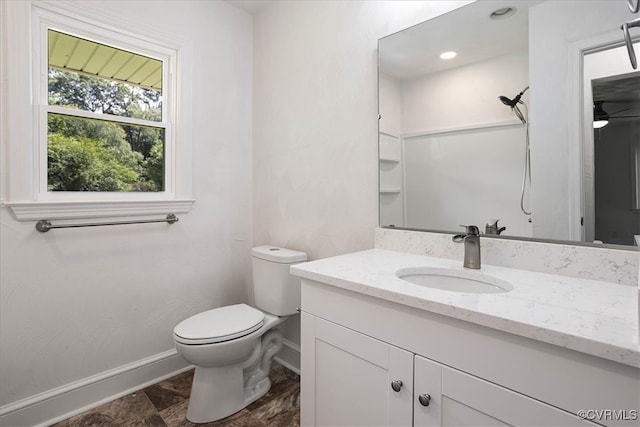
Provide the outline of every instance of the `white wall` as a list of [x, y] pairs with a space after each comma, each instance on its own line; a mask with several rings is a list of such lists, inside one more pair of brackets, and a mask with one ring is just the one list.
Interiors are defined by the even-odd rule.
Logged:
[[[374, 229], [378, 224], [377, 39], [468, 3], [464, 1], [451, 2], [433, 1], [276, 1], [254, 18], [253, 194], [254, 244], [270, 243], [307, 252], [310, 260], [373, 247]], [[288, 322], [286, 339], [299, 344], [299, 321], [296, 315]]]
[[[402, 112], [402, 134], [409, 134], [419, 132], [450, 129], [479, 125], [518, 121], [511, 109], [498, 100], [498, 96], [506, 96], [512, 99], [528, 85], [528, 52], [522, 52], [503, 56], [406, 81], [401, 82]], [[521, 98], [528, 104], [528, 92]]]
[[569, 46], [577, 42], [605, 34], [619, 31], [619, 41], [624, 37], [619, 29], [621, 24], [634, 18], [623, 1], [597, 0], [582, 3], [578, 9], [573, 1], [550, 1], [530, 8], [529, 38], [531, 101], [531, 116], [537, 119], [531, 123], [532, 198], [533, 222], [533, 237], [570, 240], [570, 229], [575, 229], [580, 220], [579, 211], [572, 217], [572, 203], [574, 196], [570, 192], [569, 185], [560, 185], [575, 179], [571, 174], [580, 175], [581, 171], [569, 167], [574, 160], [581, 164], [582, 159], [571, 159], [572, 155], [579, 156], [579, 149], [573, 151], [569, 144], [569, 126], [577, 126], [572, 109], [571, 84], [579, 76], [569, 76]]
[[[225, 304], [247, 301], [246, 285], [250, 270], [251, 209], [252, 19], [250, 15], [223, 2], [182, 1], [178, 2], [159, 2], [137, 1], [117, 2], [104, 0], [76, 4], [77, 13], [87, 9], [93, 19], [107, 14], [109, 23], [138, 31], [165, 32], [191, 42], [196, 56], [193, 74], [193, 166], [195, 207], [175, 225], [149, 225], [56, 230], [43, 235], [35, 231], [33, 222], [17, 222], [7, 208], [0, 208], [0, 405], [4, 405], [173, 348], [172, 330], [177, 322], [197, 312]], [[2, 46], [19, 35], [2, 33]], [[20, 167], [4, 157], [2, 167]]]
[[373, 230], [378, 223], [377, 156], [377, 39], [468, 2], [384, 2], [343, 1], [339, 2], [279, 1], [255, 17], [254, 133], [253, 189], [254, 193], [254, 240], [256, 244], [267, 242], [305, 251], [314, 259], [373, 247]]
[[380, 131], [387, 132], [398, 135], [402, 133], [402, 105], [401, 82], [385, 74], [379, 73], [379, 112], [381, 117], [379, 124]]

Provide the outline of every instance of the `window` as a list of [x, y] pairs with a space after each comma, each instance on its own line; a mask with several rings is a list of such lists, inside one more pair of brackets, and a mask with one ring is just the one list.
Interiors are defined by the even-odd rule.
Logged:
[[120, 199], [124, 193], [171, 193], [173, 189], [168, 163], [171, 159], [172, 135], [170, 129], [173, 95], [164, 89], [169, 66], [173, 59], [170, 51], [114, 32], [88, 30], [61, 22], [42, 20], [40, 27], [40, 53], [36, 67], [39, 80], [38, 97], [40, 111], [38, 141], [41, 153], [39, 190], [41, 199], [87, 198], [89, 193], [100, 193], [91, 197]]
[[163, 114], [163, 61], [54, 30], [47, 29], [48, 50], [47, 71], [48, 76], [47, 113], [47, 191], [142, 192], [157, 192], [165, 189], [164, 158], [167, 122]]
[[166, 28], [144, 28], [137, 24], [90, 12], [74, 4], [46, 2], [0, 2], [0, 32], [3, 48], [0, 52], [2, 81], [10, 84], [0, 86], [0, 136], [3, 142], [0, 147], [7, 178], [0, 185], [0, 203], [10, 207], [19, 220], [81, 218], [178, 213], [188, 212], [193, 204], [191, 197], [191, 80], [192, 42]]

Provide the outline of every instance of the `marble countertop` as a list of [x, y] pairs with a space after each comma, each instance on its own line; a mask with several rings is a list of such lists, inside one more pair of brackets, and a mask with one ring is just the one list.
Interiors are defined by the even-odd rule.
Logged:
[[507, 281], [513, 285], [513, 290], [506, 293], [484, 294], [472, 294], [433, 289], [409, 283], [394, 275], [399, 269], [413, 267], [427, 267], [444, 268], [463, 271], [462, 260], [453, 260], [377, 249], [373, 249], [291, 266], [291, 272], [295, 275], [359, 293], [451, 317], [633, 366], [640, 367], [640, 349], [638, 337], [638, 288], [606, 282], [527, 271], [483, 264], [478, 273]]

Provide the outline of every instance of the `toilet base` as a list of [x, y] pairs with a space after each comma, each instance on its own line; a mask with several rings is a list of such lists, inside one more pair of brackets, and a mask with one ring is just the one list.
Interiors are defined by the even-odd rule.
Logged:
[[210, 368], [202, 367], [196, 367], [193, 380], [187, 414], [187, 419], [194, 423], [206, 423], [224, 418], [242, 409], [244, 403], [243, 388], [237, 386], [238, 383], [242, 384], [242, 369], [231, 367]]
[[245, 363], [218, 367], [206, 367], [196, 366], [187, 413], [187, 419], [194, 423], [206, 423], [219, 420], [229, 416], [241, 410], [267, 393], [272, 385], [268, 376], [272, 359], [282, 346], [282, 333], [278, 330], [271, 330], [264, 335], [256, 347], [253, 355]]
[[245, 403], [244, 407], [245, 407], [257, 400], [266, 394], [269, 390], [271, 386], [271, 380], [267, 377], [255, 385], [249, 388], [245, 388]]

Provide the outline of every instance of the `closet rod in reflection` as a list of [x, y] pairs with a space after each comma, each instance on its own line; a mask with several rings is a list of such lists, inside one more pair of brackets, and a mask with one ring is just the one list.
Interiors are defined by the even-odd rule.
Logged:
[[92, 227], [100, 226], [121, 225], [156, 223], [165, 222], [171, 224], [179, 221], [178, 217], [173, 214], [169, 214], [163, 219], [152, 219], [146, 220], [124, 221], [108, 222], [92, 223], [68, 224], [57, 225], [53, 225], [50, 221], [44, 220], [37, 221], [35, 228], [41, 232], [46, 232], [52, 229], [65, 228]]

